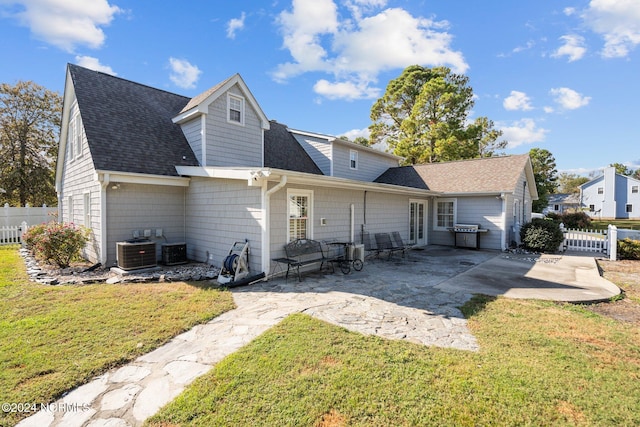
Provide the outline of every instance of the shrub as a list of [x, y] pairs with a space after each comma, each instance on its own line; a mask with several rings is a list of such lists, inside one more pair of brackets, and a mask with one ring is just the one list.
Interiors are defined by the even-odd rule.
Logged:
[[533, 219], [532, 221], [523, 225], [520, 231], [520, 237], [524, 248], [530, 250], [535, 251], [552, 253], [557, 251], [564, 238], [557, 222], [549, 219]]
[[31, 249], [36, 257], [48, 263], [54, 263], [61, 268], [67, 268], [73, 259], [79, 257], [81, 249], [85, 246], [88, 240], [88, 230], [83, 227], [78, 227], [73, 224], [69, 224], [54, 222], [51, 222], [37, 226], [30, 227], [25, 235], [25, 243], [29, 249]]
[[640, 260], [640, 241], [637, 240], [633, 240], [629, 238], [626, 238], [622, 240], [618, 240], [617, 245], [617, 249], [618, 259], [625, 260], [623, 259], [632, 260]]
[[28, 249], [34, 251], [36, 242], [40, 239], [45, 232], [47, 224], [45, 223], [34, 225], [35, 226], [30, 226], [24, 234], [22, 238], [24, 243]]
[[559, 219], [561, 220], [566, 228], [576, 228], [581, 229], [590, 228], [591, 224], [591, 218], [584, 212], [572, 212], [561, 215]]

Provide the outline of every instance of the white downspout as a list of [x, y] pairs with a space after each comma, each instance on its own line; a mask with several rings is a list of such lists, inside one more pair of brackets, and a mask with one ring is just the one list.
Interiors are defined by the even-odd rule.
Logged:
[[107, 197], [107, 188], [110, 182], [110, 178], [109, 174], [103, 174], [102, 177], [100, 196], [100, 242], [99, 246], [100, 250], [100, 263], [104, 266], [106, 266], [107, 260], [107, 223], [106, 225], [107, 217], [106, 207]]
[[506, 197], [505, 193], [501, 193], [500, 197], [502, 206], [501, 211], [502, 211], [502, 215], [501, 238], [501, 246], [503, 251], [508, 248], [507, 241], [507, 218], [506, 207], [507, 209], [506, 202]]
[[269, 279], [268, 275], [270, 267], [271, 252], [270, 247], [270, 196], [284, 187], [287, 182], [287, 175], [282, 175], [277, 185], [267, 190], [268, 183], [266, 179], [263, 185], [262, 210], [264, 216], [262, 220], [262, 270], [265, 274], [265, 280]]
[[350, 204], [350, 242], [355, 243], [355, 209], [354, 204]]

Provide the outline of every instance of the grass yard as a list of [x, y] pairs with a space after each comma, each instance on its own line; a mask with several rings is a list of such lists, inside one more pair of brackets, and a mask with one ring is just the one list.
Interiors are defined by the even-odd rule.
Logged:
[[[199, 323], [205, 322], [234, 307], [233, 299], [230, 293], [183, 282], [155, 284], [46, 286], [30, 282], [16, 247], [0, 247], [0, 403], [42, 403], [51, 402], [66, 392], [113, 367], [126, 363], [166, 342], [176, 335]], [[0, 412], [0, 426], [11, 426], [27, 414]]]
[[597, 229], [602, 229], [606, 230], [609, 224], [614, 225], [618, 228], [625, 229], [640, 230], [640, 220], [591, 220], [592, 228]]
[[[146, 423], [151, 426], [243, 426], [266, 425], [301, 426], [378, 426], [431, 425], [438, 426], [517, 425], [640, 426], [640, 323], [621, 322], [593, 312], [588, 307], [537, 301], [476, 297], [463, 308], [482, 349], [477, 353], [423, 346], [360, 335], [301, 314], [293, 315], [217, 365], [212, 371], [194, 382], [186, 391]], [[640, 274], [635, 274], [634, 283], [640, 284]]]

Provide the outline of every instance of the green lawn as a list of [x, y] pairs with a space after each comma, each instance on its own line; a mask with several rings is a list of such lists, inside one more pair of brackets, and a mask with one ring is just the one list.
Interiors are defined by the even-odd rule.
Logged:
[[601, 220], [603, 221], [595, 220], [591, 221], [592, 228], [597, 229], [607, 229], [609, 224], [614, 225], [618, 228], [625, 229], [640, 230], [640, 220]]
[[[47, 286], [30, 282], [16, 247], [0, 247], [0, 403], [44, 403], [53, 401], [64, 393], [108, 369], [125, 363], [155, 348], [196, 324], [207, 321], [234, 307], [233, 300], [230, 293], [200, 286], [196, 283], [179, 283], [111, 285], [102, 284], [78, 286]], [[0, 426], [11, 426], [25, 414], [0, 412]]]
[[601, 317], [582, 307], [541, 302], [477, 297], [464, 307], [472, 331], [478, 338], [481, 348], [478, 353], [424, 346], [360, 335], [301, 314], [291, 316], [218, 364], [211, 372], [200, 378], [181, 395], [146, 423], [152, 426], [252, 426], [258, 425], [299, 426], [403, 426], [426, 425], [441, 426], [520, 425], [553, 426], [561, 425], [610, 426], [640, 425], [640, 332], [638, 327]]

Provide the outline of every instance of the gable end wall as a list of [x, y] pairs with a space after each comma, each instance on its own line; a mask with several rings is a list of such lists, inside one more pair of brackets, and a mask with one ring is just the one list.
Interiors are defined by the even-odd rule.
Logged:
[[251, 107], [237, 85], [234, 85], [228, 92], [245, 98], [244, 107], [244, 125], [227, 122], [227, 93], [223, 94], [210, 104], [206, 121], [206, 162], [207, 166], [221, 167], [230, 166], [248, 166], [263, 167], [263, 133], [259, 116]]

